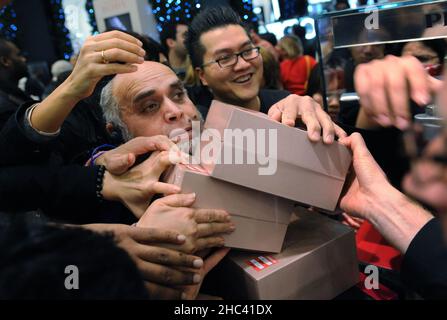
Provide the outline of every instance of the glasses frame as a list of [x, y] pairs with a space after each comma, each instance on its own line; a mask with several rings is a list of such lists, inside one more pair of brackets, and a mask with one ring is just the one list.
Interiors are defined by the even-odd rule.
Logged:
[[[233, 64], [226, 66], [222, 66], [221, 63], [222, 60], [227, 59], [227, 57], [218, 59], [202, 64], [201, 68], [203, 68], [212, 64], [216, 63], [220, 66], [219, 67], [223, 69], [232, 67], [238, 63], [238, 58], [241, 57], [245, 62], [251, 61], [259, 57], [260, 53], [260, 48], [261, 47], [257, 46], [255, 47], [243, 50], [239, 52], [229, 55], [231, 58], [236, 57], [235, 61]], [[249, 59], [243, 58], [243, 54], [256, 49], [257, 55]]]

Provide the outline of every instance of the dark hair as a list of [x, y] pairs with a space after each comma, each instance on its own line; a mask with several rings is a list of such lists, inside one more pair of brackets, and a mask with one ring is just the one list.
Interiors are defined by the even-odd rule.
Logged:
[[176, 36], [177, 34], [177, 26], [180, 25], [186, 25], [188, 24], [182, 21], [177, 21], [175, 22], [165, 23], [162, 27], [162, 29], [160, 33], [160, 43], [164, 51], [167, 55], [169, 52], [169, 48], [166, 41], [169, 39], [177, 40]]
[[[149, 298], [148, 293], [145, 288], [143, 279], [135, 264], [124, 250], [116, 246], [111, 236], [100, 235], [78, 227], [66, 227], [45, 223], [35, 218], [2, 214], [0, 225], [0, 299], [144, 299]], [[67, 290], [65, 282], [72, 283], [67, 277], [75, 273], [67, 271], [67, 266], [76, 266], [79, 273], [79, 289]]]
[[246, 29], [238, 14], [229, 7], [222, 6], [218, 7], [212, 7], [200, 12], [192, 21], [186, 35], [185, 45], [188, 51], [193, 67], [200, 67], [203, 63], [203, 57], [206, 51], [206, 50], [200, 40], [202, 34], [212, 30], [230, 25], [240, 25], [246, 30], [248, 37], [249, 35]]
[[421, 41], [424, 45], [432, 49], [437, 55], [439, 59], [441, 65], [444, 65], [444, 60], [446, 53], [446, 43], [444, 39], [435, 39], [431, 40]]
[[11, 43], [9, 40], [0, 37], [0, 57], [8, 57], [11, 53]]
[[[446, 44], [444, 40], [445, 39], [434, 39], [432, 40], [419, 40], [423, 45], [431, 49], [435, 52], [439, 59], [441, 65], [444, 65], [444, 60], [446, 53]], [[412, 42], [407, 42], [399, 45], [397, 50], [396, 50], [398, 55], [401, 55], [404, 48], [406, 44], [411, 43]]]
[[273, 33], [265, 33], [263, 34], [259, 34], [259, 37], [262, 39], [267, 41], [274, 46], [276, 46], [278, 42], [277, 38], [276, 37]]
[[264, 70], [263, 74], [264, 84], [263, 89], [274, 89], [276, 90], [281, 89], [280, 66], [278, 62], [271, 52], [261, 47], [260, 51], [263, 61], [263, 70]]

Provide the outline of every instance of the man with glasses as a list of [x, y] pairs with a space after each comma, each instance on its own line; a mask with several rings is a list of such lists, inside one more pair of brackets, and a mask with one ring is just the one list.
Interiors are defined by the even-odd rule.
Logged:
[[[292, 95], [285, 91], [260, 89], [263, 76], [263, 65], [262, 58], [259, 53], [259, 48], [254, 45], [239, 16], [230, 7], [214, 7], [203, 11], [193, 19], [189, 27], [185, 42], [191, 59], [192, 65], [204, 86], [209, 88], [211, 95], [205, 87], [188, 89], [188, 94], [205, 118], [213, 98], [220, 101], [268, 114], [272, 118], [288, 125], [294, 125], [297, 117], [301, 117], [307, 126], [309, 137], [312, 141], [319, 141], [321, 129], [323, 129], [323, 142], [328, 143], [334, 142], [334, 136], [346, 136], [345, 132], [331, 121], [329, 117], [315, 101], [308, 97]], [[317, 121], [305, 121], [306, 115], [311, 115]]]
[[6, 121], [16, 110], [23, 102], [31, 100], [31, 98], [18, 88], [18, 83], [20, 79], [27, 76], [28, 72], [26, 63], [26, 59], [21, 53], [17, 46], [11, 42], [0, 38], [0, 126], [1, 128]]

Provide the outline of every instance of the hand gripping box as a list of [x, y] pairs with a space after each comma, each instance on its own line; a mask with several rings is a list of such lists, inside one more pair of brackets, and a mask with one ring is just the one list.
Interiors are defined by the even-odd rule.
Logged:
[[290, 224], [286, 236], [282, 252], [278, 254], [269, 255], [238, 250], [231, 250], [220, 266], [215, 276], [218, 282], [218, 292], [224, 299], [259, 299], [263, 300], [274, 299], [333, 299], [358, 283], [359, 279], [358, 263], [355, 244], [355, 234], [352, 229], [340, 223], [315, 212], [309, 212], [299, 215], [298, 220]]
[[235, 223], [236, 229], [232, 234], [223, 236], [227, 247], [270, 252], [280, 252], [286, 232], [294, 207], [294, 202], [289, 200], [223, 181], [210, 178], [206, 170], [197, 165], [186, 165], [181, 164], [173, 166], [166, 174], [163, 181], [179, 186], [183, 193], [196, 193], [196, 200], [193, 206], [197, 208], [222, 209], [230, 213], [232, 221]]
[[296, 201], [305, 204], [332, 211], [336, 207], [352, 158], [349, 149], [336, 142], [328, 146], [322, 142], [314, 143], [309, 140], [306, 131], [284, 125], [270, 119], [264, 114], [218, 102], [213, 101], [205, 123], [201, 138], [201, 165], [215, 178]]

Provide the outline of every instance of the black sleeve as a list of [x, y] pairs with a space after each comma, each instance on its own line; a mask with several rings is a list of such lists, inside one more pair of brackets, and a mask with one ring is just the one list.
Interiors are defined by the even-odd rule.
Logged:
[[290, 92], [284, 90], [262, 89], [259, 91], [260, 107], [260, 112], [267, 114], [271, 106], [290, 95]]
[[0, 210], [7, 211], [16, 211], [41, 209], [50, 216], [63, 220], [68, 219], [74, 221], [80, 221], [91, 215], [95, 211], [99, 204], [96, 194], [96, 180], [98, 167], [84, 167], [74, 165], [70, 166], [28, 166], [6, 167], [0, 168]]
[[44, 163], [49, 159], [52, 149], [50, 145], [36, 143], [29, 139], [26, 134], [23, 127], [24, 116], [26, 111], [34, 102], [30, 102], [24, 104], [11, 116], [9, 118], [1, 129], [0, 134], [0, 149], [2, 152], [0, 158], [0, 165], [19, 165]]
[[436, 218], [428, 222], [418, 233], [412, 241], [404, 257], [401, 272], [402, 279], [405, 284], [417, 292], [423, 297], [427, 299], [447, 299], [447, 248], [441, 220]]

